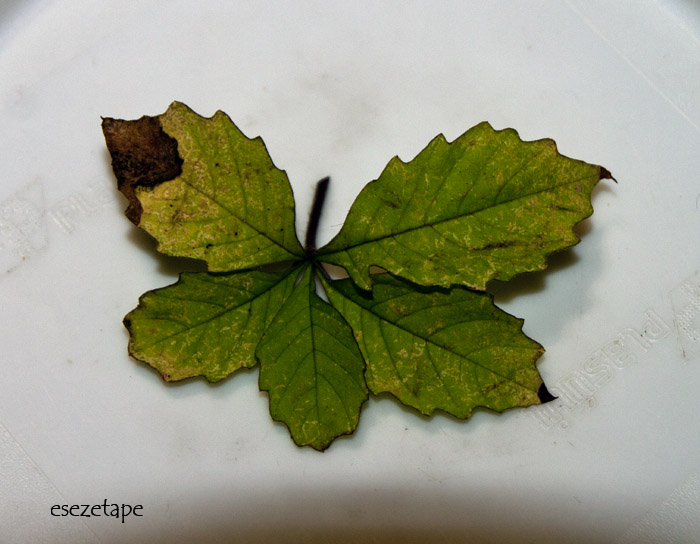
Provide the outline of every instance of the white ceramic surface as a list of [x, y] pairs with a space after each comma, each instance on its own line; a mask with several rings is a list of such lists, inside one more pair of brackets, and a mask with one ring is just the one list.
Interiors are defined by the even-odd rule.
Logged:
[[[700, 526], [700, 6], [692, 0], [471, 2], [244, 2], [46, 0], [0, 3], [0, 468], [0, 542], [625, 542], [699, 542]], [[176, 98], [205, 116], [224, 109], [249, 136], [262, 135], [276, 164], [288, 172], [297, 198], [298, 228], [303, 232], [315, 180], [331, 174], [332, 185], [319, 236], [324, 243], [338, 230], [355, 195], [395, 154], [409, 160], [441, 131], [451, 140], [481, 120], [516, 128], [524, 139], [554, 138], [564, 154], [608, 167], [620, 183], [602, 182], [594, 193], [595, 214], [581, 226], [582, 244], [553, 258], [550, 270], [494, 287], [500, 306], [525, 320], [525, 331], [548, 349], [538, 368], [559, 400], [545, 406], [496, 414], [481, 411], [464, 424], [446, 416], [422, 418], [388, 398], [370, 399], [354, 437], [338, 440], [324, 455], [294, 446], [284, 426], [272, 422], [254, 370], [213, 386], [198, 380], [171, 386], [126, 355], [127, 334], [120, 322], [144, 291], [174, 282], [178, 272], [122, 214], [125, 202], [116, 190], [100, 128], [100, 115], [129, 119], [162, 112]], [[53, 504], [100, 504], [104, 501], [144, 505], [143, 518], [52, 518]]]

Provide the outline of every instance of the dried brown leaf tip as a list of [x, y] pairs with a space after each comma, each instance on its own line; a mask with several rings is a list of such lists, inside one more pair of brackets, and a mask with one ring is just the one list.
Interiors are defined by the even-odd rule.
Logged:
[[144, 116], [139, 119], [131, 121], [103, 117], [102, 127], [108, 149], [112, 159], [112, 167], [118, 182], [118, 188], [128, 200], [129, 205], [125, 213], [128, 219], [138, 226], [142, 211], [142, 207], [134, 192], [136, 187], [152, 188], [161, 183], [175, 178], [181, 174], [183, 161], [178, 154], [177, 141], [165, 133], [157, 117]]

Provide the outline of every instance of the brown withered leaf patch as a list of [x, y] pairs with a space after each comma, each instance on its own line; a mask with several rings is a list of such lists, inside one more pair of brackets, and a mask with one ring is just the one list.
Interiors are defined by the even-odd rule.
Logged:
[[102, 127], [108, 149], [112, 159], [112, 167], [118, 182], [118, 188], [128, 200], [129, 205], [125, 213], [128, 219], [138, 226], [142, 212], [142, 207], [134, 192], [136, 187], [152, 187], [181, 175], [183, 159], [179, 156], [177, 141], [166, 134], [157, 118], [144, 116], [139, 119], [131, 121], [111, 118], [103, 118]]

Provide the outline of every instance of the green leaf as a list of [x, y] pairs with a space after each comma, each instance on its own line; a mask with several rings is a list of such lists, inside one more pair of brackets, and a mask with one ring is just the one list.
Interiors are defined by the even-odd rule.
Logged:
[[[522, 142], [513, 129], [497, 131], [483, 122], [449, 144], [441, 134], [408, 164], [394, 157], [377, 180], [368, 184], [356, 199], [339, 234], [326, 247], [316, 250], [315, 237], [328, 179], [318, 183], [307, 231], [306, 248], [302, 248], [295, 233], [294, 199], [286, 173], [274, 166], [261, 139], [247, 139], [222, 111], [207, 119], [175, 101], [164, 114], [131, 121], [103, 118], [103, 128], [118, 186], [129, 202], [126, 217], [156, 238], [160, 252], [205, 260], [210, 272], [182, 274], [177, 284], [143, 294], [137, 307], [123, 319], [130, 334], [129, 353], [152, 366], [168, 381], [200, 375], [213, 382], [260, 361], [260, 389], [268, 393], [272, 418], [285, 423], [296, 443], [324, 451], [337, 436], [354, 432], [369, 390], [376, 394], [389, 393], [425, 415], [440, 410], [465, 419], [479, 406], [501, 411], [551, 400], [535, 366], [544, 349], [522, 332], [522, 321], [496, 308], [490, 295], [480, 292], [491, 279], [507, 280], [517, 273], [545, 268], [548, 255], [578, 242], [573, 226], [591, 214], [590, 192], [600, 179], [613, 176], [604, 168], [559, 155], [553, 140]], [[351, 279], [331, 281], [323, 267], [324, 262], [345, 267]], [[317, 271], [323, 272], [327, 303], [317, 293]], [[373, 264], [390, 272], [369, 277]]]
[[129, 352], [133, 357], [154, 367], [166, 381], [175, 381], [200, 375], [212, 382], [219, 381], [242, 367], [253, 367], [256, 363], [255, 350], [270, 322], [292, 291], [296, 274], [296, 269], [277, 274], [255, 271], [218, 275], [206, 273], [183, 273], [176, 284], [145, 293], [140, 299], [139, 306], [125, 317], [124, 322], [130, 334]]
[[355, 282], [364, 289], [371, 289], [369, 266], [375, 265], [419, 284], [446, 286], [457, 284], [483, 290], [490, 279], [508, 280], [516, 274], [545, 268], [547, 254], [572, 246], [580, 241], [571, 228], [592, 213], [590, 194], [599, 179], [611, 176], [605, 169], [560, 155], [553, 140], [523, 142], [512, 128], [496, 132], [488, 123], [480, 123], [449, 144], [441, 134], [410, 162], [405, 163], [396, 157], [391, 160], [378, 179], [365, 187], [355, 201], [339, 234], [325, 247], [319, 250], [319, 259], [344, 267]]
[[545, 350], [522, 333], [522, 322], [494, 306], [491, 296], [457, 287], [450, 290], [423, 289], [387, 274], [374, 276], [374, 288], [371, 296], [358, 291], [350, 280], [324, 282], [329, 299], [351, 326], [367, 364], [366, 381], [373, 394], [391, 393], [404, 403], [427, 415], [439, 409], [461, 418], [467, 418], [475, 407], [486, 407], [499, 412], [512, 407], [540, 404], [538, 393], [543, 383], [534, 364]]
[[286, 424], [297, 445], [309, 445], [318, 450], [325, 450], [337, 436], [353, 432], [358, 423], [360, 409], [368, 394], [363, 375], [364, 361], [350, 329], [338, 312], [316, 295], [311, 267], [307, 267], [300, 281], [273, 321], [258, 347], [257, 354], [261, 364], [260, 389], [269, 392], [271, 414], [273, 418]]
[[210, 118], [201, 117], [183, 104], [174, 102], [163, 115], [131, 121], [103, 119], [103, 128], [120, 189], [130, 201], [126, 216], [157, 239], [159, 252], [205, 260], [210, 271], [229, 271], [247, 269], [270, 263], [300, 259], [304, 254], [295, 232], [294, 200], [286, 173], [274, 166], [261, 139], [249, 139], [220, 111]]

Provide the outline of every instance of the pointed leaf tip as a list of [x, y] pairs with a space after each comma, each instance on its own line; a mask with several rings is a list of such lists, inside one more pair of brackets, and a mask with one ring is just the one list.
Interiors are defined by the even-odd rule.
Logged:
[[552, 401], [557, 399], [557, 397], [553, 396], [549, 391], [543, 382], [538, 391], [538, 397], [541, 403], [544, 404]]

